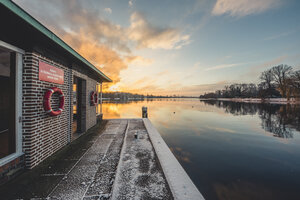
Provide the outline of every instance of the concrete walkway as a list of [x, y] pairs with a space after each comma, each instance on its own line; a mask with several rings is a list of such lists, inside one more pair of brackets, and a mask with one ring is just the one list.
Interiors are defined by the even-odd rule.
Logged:
[[[115, 119], [108, 121], [106, 128], [101, 136], [95, 139], [93, 144], [70, 170], [48, 196], [47, 199], [85, 199], [83, 200], [96, 199], [163, 199], [165, 200], [172, 199], [172, 196], [158, 161], [142, 119]], [[137, 138], [134, 137], [137, 133]]]
[[110, 197], [111, 190], [119, 158], [125, 132], [128, 123], [127, 120], [110, 120], [103, 134], [98, 137], [90, 148], [66, 175], [48, 196], [49, 199], [73, 199], [71, 200], [80, 199], [106, 199]]
[[126, 133], [121, 155], [121, 159], [119, 163], [111, 199], [115, 200], [138, 199], [136, 200], [145, 199], [165, 199], [163, 200], [173, 199], [162, 170], [159, 166], [159, 162], [152, 145], [142, 119], [130, 119], [128, 126], [128, 130]]
[[138, 199], [162, 199], [166, 200], [171, 199], [204, 199], [177, 160], [171, 152], [157, 131], [148, 119], [112, 119], [97, 125], [69, 145], [52, 156], [35, 168], [24, 173], [7, 184], [0, 187], [0, 199], [29, 199], [94, 200], [100, 200], [111, 199], [115, 200]]

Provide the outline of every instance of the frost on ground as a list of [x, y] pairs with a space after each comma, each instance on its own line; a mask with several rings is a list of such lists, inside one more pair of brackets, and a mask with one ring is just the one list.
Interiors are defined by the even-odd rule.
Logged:
[[[147, 132], [141, 119], [137, 119], [135, 120], [130, 120], [129, 126], [126, 138], [124, 142], [122, 151], [115, 182], [113, 187], [113, 191], [112, 198], [117, 200], [122, 199], [173, 199], [167, 183], [165, 179], [162, 171], [159, 166], [157, 158], [151, 143]], [[138, 139], [135, 139], [135, 135], [137, 135]]]
[[[172, 199], [172, 196], [162, 171], [159, 165], [157, 157], [150, 141], [142, 119], [118, 119], [114, 120], [109, 120], [103, 133], [94, 139], [93, 143], [77, 161], [66, 172], [56, 186], [50, 191], [45, 199], [66, 200], [73, 200], [77, 199], [86, 200], [130, 199]], [[135, 134], [138, 134], [138, 139], [135, 139]]]
[[120, 153], [127, 124], [127, 120], [109, 120], [107, 127], [103, 134], [99, 136], [91, 147], [81, 159], [74, 167], [49, 195], [49, 199], [72, 199], [94, 200], [109, 199], [111, 195], [111, 191], [114, 180], [115, 174], [120, 157]]

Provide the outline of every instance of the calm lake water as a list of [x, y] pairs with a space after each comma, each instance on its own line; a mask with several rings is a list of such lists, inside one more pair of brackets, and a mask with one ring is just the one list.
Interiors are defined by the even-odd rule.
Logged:
[[160, 133], [170, 148], [205, 198], [210, 199], [273, 199], [300, 199], [300, 105], [278, 105], [241, 103], [210, 101], [201, 101], [197, 99], [159, 99], [151, 101], [125, 102], [124, 103], [108, 102], [103, 104], [104, 118], [132, 118], [141, 117], [141, 106], [147, 106], [149, 118]]

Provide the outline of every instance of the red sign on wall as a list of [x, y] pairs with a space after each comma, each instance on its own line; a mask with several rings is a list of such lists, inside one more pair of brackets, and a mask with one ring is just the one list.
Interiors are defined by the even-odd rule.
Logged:
[[56, 67], [50, 65], [44, 62], [40, 61], [39, 62], [39, 80], [55, 83], [62, 84], [64, 83], [64, 72], [63, 70]]

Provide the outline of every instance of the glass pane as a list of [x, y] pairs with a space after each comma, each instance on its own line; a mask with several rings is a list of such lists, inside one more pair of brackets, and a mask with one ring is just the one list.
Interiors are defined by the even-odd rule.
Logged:
[[0, 76], [3, 77], [10, 77], [10, 52], [4, 50], [0, 48]]
[[75, 77], [74, 76], [73, 83], [73, 91], [72, 89], [73, 93], [73, 118], [72, 129], [72, 133], [76, 133], [77, 131], [77, 118], [78, 114], [77, 112], [78, 104], [77, 100], [79, 99], [77, 98], [78, 92], [78, 79]]
[[73, 114], [77, 114], [77, 83], [74, 83], [73, 86]]
[[10, 101], [14, 101], [11, 95], [14, 91], [14, 90], [11, 86], [11, 68], [10, 70], [11, 65], [10, 61], [11, 57], [11, 53], [8, 51], [1, 48], [0, 49], [0, 159], [7, 156], [8, 155], [15, 152], [15, 143], [14, 132], [12, 132], [13, 128], [11, 123], [10, 120], [14, 110], [12, 107], [14, 103]]

